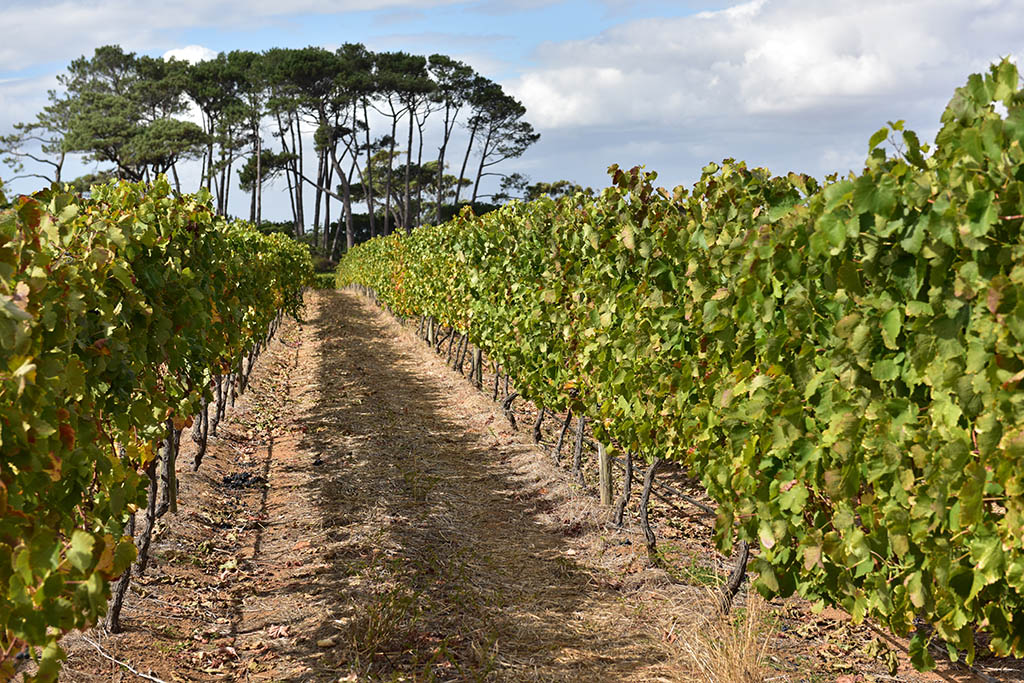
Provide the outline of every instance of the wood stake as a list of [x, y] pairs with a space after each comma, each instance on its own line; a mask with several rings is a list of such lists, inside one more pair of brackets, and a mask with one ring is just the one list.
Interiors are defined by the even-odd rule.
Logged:
[[605, 445], [599, 442], [598, 447], [599, 477], [599, 484], [601, 503], [603, 505], [611, 505], [613, 500], [613, 490], [611, 466], [611, 461]]

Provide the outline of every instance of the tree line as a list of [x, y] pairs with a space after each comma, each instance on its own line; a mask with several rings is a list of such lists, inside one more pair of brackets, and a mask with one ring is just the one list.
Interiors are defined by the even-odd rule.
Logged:
[[[401, 52], [373, 52], [360, 43], [346, 43], [333, 52], [319, 47], [226, 52], [196, 63], [138, 55], [111, 44], [72, 61], [34, 120], [16, 124], [12, 134], [0, 137], [0, 152], [18, 176], [60, 183], [68, 154], [82, 154], [86, 160], [110, 164], [105, 170], [73, 179], [80, 190], [105, 179], [149, 180], [168, 173], [180, 194], [179, 164], [189, 161], [201, 164], [200, 186], [212, 192], [218, 212], [226, 215], [233, 181], [250, 196], [249, 220], [261, 224], [263, 184], [282, 176], [287, 185], [295, 232], [300, 237], [312, 225], [311, 240], [326, 253], [337, 253], [344, 238], [346, 249], [354, 244], [359, 224], [372, 236], [448, 219], [461, 204], [535, 194], [547, 186], [556, 191], [577, 187], [565, 182], [529, 185], [523, 175], [501, 173], [496, 166], [522, 155], [540, 136], [525, 118], [526, 108], [500, 86], [463, 62], [441, 54], [424, 56]], [[500, 192], [483, 195], [481, 184], [489, 176], [502, 176]], [[313, 193], [313, 220], [306, 215], [307, 191]], [[316, 173], [306, 173], [306, 158], [313, 154]], [[453, 140], [460, 127], [465, 132], [457, 149]], [[341, 209], [332, 223], [332, 199]], [[367, 207], [364, 217], [353, 210], [354, 204]]]

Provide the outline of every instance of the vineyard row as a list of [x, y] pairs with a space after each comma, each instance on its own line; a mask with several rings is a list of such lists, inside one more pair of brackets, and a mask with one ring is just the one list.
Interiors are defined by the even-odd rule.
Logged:
[[457, 329], [511, 374], [518, 391], [544, 409], [587, 417], [600, 443], [683, 465], [700, 479], [717, 504], [716, 543], [726, 553], [739, 541], [758, 546], [751, 562], [757, 588], [767, 595], [799, 594], [816, 603], [842, 606], [858, 621], [868, 616], [911, 640], [911, 658], [922, 669], [934, 666], [928, 644], [943, 641], [952, 657], [974, 659], [977, 633], [988, 633], [987, 647], [998, 655], [1024, 655], [1024, 304], [1024, 100], [1016, 67], [1005, 60], [955, 91], [931, 147], [897, 121], [873, 134], [863, 172], [819, 181], [802, 174], [779, 177], [732, 160], [707, 166], [692, 190], [655, 188], [656, 174], [612, 167], [612, 185], [599, 195], [511, 204], [480, 218], [467, 212], [449, 223], [374, 239], [351, 250], [339, 267], [339, 285], [363, 284], [399, 316], [423, 316]]
[[[17, 655], [27, 649], [38, 663], [37, 680], [54, 680], [63, 656], [57, 639], [68, 630], [87, 627], [106, 614], [108, 627], [117, 630], [119, 607], [131, 575], [144, 572], [151, 533], [158, 517], [177, 506], [175, 462], [182, 430], [192, 423], [199, 448], [195, 464], [198, 468], [208, 435], [245, 381], [255, 358], [282, 314], [298, 312], [303, 289], [313, 281], [309, 250], [286, 237], [264, 235], [245, 224], [214, 215], [209, 197], [174, 196], [164, 177], [152, 185], [122, 183], [94, 187], [88, 199], [56, 189], [18, 198], [0, 214], [0, 469], [0, 678], [13, 677]], [[107, 612], [112, 580], [118, 579], [112, 609]]]

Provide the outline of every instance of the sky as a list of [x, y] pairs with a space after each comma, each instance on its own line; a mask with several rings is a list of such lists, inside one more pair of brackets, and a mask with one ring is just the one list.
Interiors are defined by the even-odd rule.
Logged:
[[[0, 47], [0, 135], [16, 122], [33, 119], [69, 61], [110, 43], [141, 54], [196, 59], [234, 49], [319, 46], [333, 49], [345, 42], [362, 42], [375, 51], [400, 50], [426, 55], [439, 52], [461, 59], [520, 99], [541, 139], [519, 159], [504, 162], [500, 171], [525, 173], [533, 182], [567, 179], [599, 189], [607, 185], [606, 167], [642, 165], [658, 172], [661, 185], [692, 184], [706, 163], [734, 157], [781, 174], [796, 170], [819, 177], [861, 169], [871, 134], [888, 121], [902, 119], [925, 140], [935, 136], [943, 108], [958, 86], [999, 58], [1024, 56], [1024, 3], [1020, 0], [755, 0], [743, 3], [709, 0], [207, 0], [0, 0], [4, 39]], [[265, 217], [281, 219], [291, 216], [283, 184], [264, 190]], [[233, 212], [245, 213], [246, 197], [234, 189]], [[18, 181], [9, 188], [23, 193], [35, 189], [32, 181]], [[68, 174], [94, 170], [95, 164], [75, 162]], [[185, 170], [183, 183], [199, 183]], [[12, 175], [0, 166], [0, 178]]]

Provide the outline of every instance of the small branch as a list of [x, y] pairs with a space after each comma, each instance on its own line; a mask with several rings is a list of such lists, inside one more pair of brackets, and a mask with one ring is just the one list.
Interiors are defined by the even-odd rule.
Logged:
[[116, 659], [104, 651], [102, 647], [87, 637], [83, 635], [82, 638], [96, 649], [99, 654], [106, 659], [122, 667], [131, 673], [141, 678], [157, 683], [167, 683], [159, 678], [146, 674], [140, 672], [128, 664], [122, 661]]
[[645, 537], [649, 559], [654, 566], [658, 566], [660, 562], [657, 554], [656, 537], [650, 525], [648, 509], [649, 501], [655, 477], [661, 463], [660, 459], [655, 457], [648, 468], [643, 481], [643, 487], [640, 502], [640, 517], [641, 527]]
[[721, 589], [719, 595], [718, 604], [720, 612], [724, 615], [729, 613], [734, 599], [745, 577], [749, 554], [749, 544], [745, 541], [741, 541], [739, 545], [739, 552], [733, 569], [726, 583]]
[[[711, 515], [717, 515], [717, 511], [713, 508], [687, 495], [680, 492], [673, 488], [659, 482], [658, 487], [672, 495], [686, 502]], [[618, 458], [613, 457], [613, 461], [618, 468], [625, 469]], [[662, 496], [656, 491], [651, 492], [666, 502], [670, 502]], [[639, 484], [642, 480], [638, 478], [636, 480]], [[681, 512], [681, 509], [675, 508]]]
[[453, 369], [457, 370], [460, 374], [464, 374], [464, 363], [469, 343], [468, 332], [463, 334], [457, 346], [453, 365]]
[[47, 176], [31, 173], [33, 174], [22, 174], [14, 176], [8, 179], [10, 181], [20, 180], [30, 178], [35, 178], [47, 181], [47, 182], [52, 184], [53, 180]]
[[502, 402], [501, 407], [510, 423], [513, 430], [517, 430], [517, 425], [515, 416], [511, 409], [512, 402], [519, 396], [518, 392], [515, 392], [508, 395]]
[[199, 430], [193, 429], [193, 440], [198, 442], [198, 448], [194, 456], [193, 471], [197, 471], [207, 450], [209, 433], [209, 402], [204, 399], [202, 408], [196, 420], [196, 426]]
[[560, 431], [558, 439], [554, 449], [553, 456], [555, 464], [558, 465], [560, 461], [560, 456], [565, 438], [565, 436], [570, 427], [573, 415], [571, 408], [567, 412], [565, 420]]
[[532, 434], [534, 442], [539, 444], [541, 442], [542, 432], [542, 425], [546, 411], [544, 407], [541, 407], [539, 411], [535, 422], [533, 426], [533, 430]]
[[479, 390], [483, 390], [483, 354], [481, 349], [478, 347], [474, 349], [472, 360], [473, 364], [471, 372], [476, 388]]

